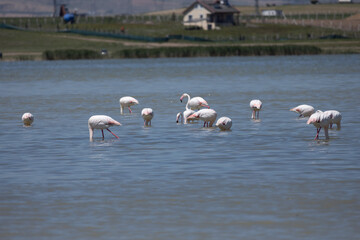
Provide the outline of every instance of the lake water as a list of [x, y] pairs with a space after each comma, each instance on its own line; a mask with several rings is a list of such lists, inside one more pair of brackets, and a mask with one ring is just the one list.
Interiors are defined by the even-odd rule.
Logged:
[[[82, 61], [0, 62], [0, 142], [0, 239], [165, 239], [358, 239], [360, 232], [360, 108], [360, 55], [323, 55], [319, 56], [196, 58]], [[232, 130], [223, 132], [216, 128], [203, 128], [201, 123], [184, 125], [175, 123], [176, 114], [184, 110], [185, 104], [178, 101], [183, 92], [205, 98], [211, 107], [217, 111], [218, 117], [227, 116], [233, 120]], [[320, 110], [336, 109], [342, 113], [342, 130], [329, 130], [330, 140], [325, 142], [323, 130], [319, 141], [315, 141], [316, 129], [289, 109], [301, 104], [309, 104]], [[90, 143], [87, 122], [90, 116], [99, 114], [108, 115], [121, 122], [122, 126], [109, 128], [121, 138], [116, 140], [107, 130], [103, 141], [100, 130], [95, 131], [95, 139]], [[140, 104], [132, 108], [133, 114], [120, 115], [119, 98], [128, 95], [138, 98]], [[262, 99], [263, 105], [259, 121], [251, 120], [250, 99]], [[145, 107], [153, 107], [155, 114], [151, 127], [144, 127], [140, 112]], [[36, 117], [32, 127], [22, 127], [21, 115], [29, 111]]]

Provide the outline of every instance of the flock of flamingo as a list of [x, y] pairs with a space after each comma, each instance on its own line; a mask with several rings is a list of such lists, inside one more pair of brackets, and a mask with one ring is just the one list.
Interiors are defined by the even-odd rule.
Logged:
[[324, 112], [320, 110], [315, 111], [314, 107], [313, 107], [309, 105], [300, 105], [296, 107], [289, 110], [292, 111], [296, 112], [300, 114], [299, 117], [309, 117], [307, 124], [313, 124], [317, 129], [317, 133], [315, 137], [315, 140], [319, 139], [319, 135], [321, 128], [324, 128], [325, 136], [326, 139], [329, 139], [328, 129], [332, 127], [333, 123], [337, 125], [337, 129], [340, 130], [342, 117], [341, 113], [335, 110], [329, 110]]
[[[184, 112], [179, 112], [176, 116], [176, 123], [182, 122], [184, 124], [200, 120], [204, 122], [204, 127], [212, 127], [217, 117], [216, 111], [210, 108], [209, 104], [201, 97], [195, 97], [191, 98], [189, 94], [185, 93], [180, 98], [181, 103], [186, 96], [187, 100]], [[341, 129], [341, 121], [342, 117], [341, 113], [335, 110], [330, 110], [323, 112], [320, 110], [315, 111], [314, 107], [303, 104], [289, 110], [291, 111], [299, 113], [299, 118], [304, 117], [309, 117], [307, 124], [313, 124], [317, 129], [315, 140], [319, 139], [319, 135], [321, 128], [324, 128], [325, 134], [325, 138], [329, 139], [328, 129], [332, 127], [333, 124], [337, 124], [337, 129]], [[121, 126], [121, 123], [106, 115], [94, 115], [89, 118], [88, 123], [90, 141], [93, 141], [94, 129], [100, 129], [102, 133], [102, 139], [104, 139], [104, 129], [108, 131], [117, 138], [120, 138], [109, 129], [112, 126]], [[131, 106], [139, 104], [138, 100], [129, 96], [120, 98], [120, 113], [124, 115], [124, 109], [128, 108], [129, 112], [132, 113]], [[259, 119], [259, 113], [262, 107], [262, 102], [257, 99], [250, 101], [250, 107], [252, 110], [252, 119]], [[215, 125], [221, 130], [230, 130], [233, 121], [228, 117], [224, 116], [224, 117], [219, 118]], [[144, 120], [144, 126], [151, 126], [151, 121], [154, 115], [153, 109], [149, 108], [145, 108], [141, 110], [141, 115]], [[34, 116], [30, 113], [23, 113], [22, 120], [25, 126], [30, 126], [34, 120]]]

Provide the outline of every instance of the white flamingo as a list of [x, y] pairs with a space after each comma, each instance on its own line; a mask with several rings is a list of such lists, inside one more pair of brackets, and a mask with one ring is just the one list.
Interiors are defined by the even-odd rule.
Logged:
[[313, 107], [309, 105], [303, 104], [304, 105], [300, 105], [289, 110], [295, 112], [300, 113], [299, 118], [304, 117], [310, 117], [315, 111], [314, 107]]
[[188, 98], [187, 106], [192, 110], [197, 110], [202, 108], [203, 107], [210, 108], [207, 102], [201, 97], [196, 97], [190, 98], [190, 95], [186, 93], [184, 93], [180, 98], [181, 103], [184, 97], [186, 97]]
[[[250, 102], [250, 107], [252, 110], [252, 114], [251, 118], [254, 119], [259, 119], [259, 113], [262, 107], [262, 102], [260, 100], [256, 99], [251, 101]], [[257, 116], [256, 118], [256, 114], [257, 112]]]
[[125, 96], [125, 97], [120, 98], [119, 103], [120, 101], [120, 108], [121, 114], [123, 114], [124, 108], [127, 107], [130, 113], [132, 113], [131, 106], [139, 104], [138, 100], [134, 98], [129, 96]]
[[216, 123], [216, 126], [220, 128], [220, 129], [224, 131], [226, 130], [230, 130], [230, 129], [232, 125], [232, 120], [228, 117], [221, 117], [221, 119], [220, 117]]
[[154, 113], [152, 109], [150, 108], [144, 108], [141, 113], [142, 116], [144, 120], [144, 126], [151, 126], [151, 121], [154, 115]]
[[188, 119], [195, 118], [195, 119], [199, 119], [203, 121], [204, 121], [204, 128], [206, 124], [208, 128], [209, 127], [212, 127], [213, 123], [216, 121], [217, 115], [216, 111], [212, 109], [202, 109], [198, 111], [189, 116]]
[[329, 139], [328, 130], [330, 122], [330, 116], [319, 110], [318, 110], [310, 116], [307, 122], [307, 124], [313, 124], [317, 129], [317, 133], [315, 137], [315, 140], [319, 139], [319, 135], [321, 128], [324, 128], [325, 136], [326, 139]]
[[337, 130], [340, 130], [341, 128], [341, 123], [342, 117], [341, 113], [335, 110], [327, 110], [329, 111], [325, 111], [324, 114], [325, 115], [330, 117], [330, 128], [332, 128], [332, 125], [335, 124], [337, 125]]
[[185, 124], [189, 123], [187, 122], [189, 121], [193, 121], [196, 119], [188, 119], [188, 118], [191, 114], [195, 113], [195, 111], [189, 108], [189, 101], [188, 101], [185, 107], [185, 110], [182, 114], [181, 112], [177, 114], [176, 122], [178, 123], [181, 116], [182, 120], [182, 122]]
[[187, 112], [186, 111], [177, 113], [176, 118], [176, 123], [182, 122], [184, 124], [190, 123], [190, 121], [193, 122], [197, 119], [193, 118], [189, 118], [190, 115], [196, 112], [192, 110], [191, 110], [192, 111], [191, 113]]
[[31, 113], [27, 112], [28, 113], [24, 113], [22, 116], [22, 121], [24, 124], [24, 126], [29, 126], [33, 123], [34, 119], [34, 117]]
[[89, 133], [90, 141], [93, 141], [93, 135], [94, 129], [101, 129], [102, 133], [102, 138], [104, 141], [104, 134], [103, 130], [105, 129], [107, 130], [117, 138], [119, 138], [118, 136], [114, 134], [110, 129], [109, 131], [109, 127], [114, 126], [120, 126], [121, 124], [117, 121], [108, 116], [104, 115], [93, 115], [95, 116], [91, 116], [88, 121]]

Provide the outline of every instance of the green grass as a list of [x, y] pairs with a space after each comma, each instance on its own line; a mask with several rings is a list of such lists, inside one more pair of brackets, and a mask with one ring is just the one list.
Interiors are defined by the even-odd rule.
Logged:
[[0, 44], [1, 48], [0, 51], [5, 52], [42, 52], [46, 50], [69, 49], [88, 49], [96, 51], [99, 51], [104, 48], [110, 51], [117, 50], [123, 48], [123, 44], [116, 42], [112, 43], [104, 41], [99, 37], [99, 41], [89, 41], [85, 40], [68, 38], [69, 34], [54, 33], [32, 32], [26, 31], [8, 30], [0, 29]]

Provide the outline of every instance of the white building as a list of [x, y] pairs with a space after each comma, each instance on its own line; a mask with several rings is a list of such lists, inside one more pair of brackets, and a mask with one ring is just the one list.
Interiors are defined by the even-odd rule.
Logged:
[[184, 13], [183, 23], [185, 27], [198, 27], [207, 30], [217, 29], [219, 26], [226, 25], [230, 25], [235, 24], [234, 18], [234, 14], [239, 14], [240, 12], [229, 4], [228, 0], [214, 1], [197, 0], [187, 8]]
[[261, 12], [261, 16], [272, 17], [279, 17], [283, 16], [283, 14], [282, 10], [264, 10]]

